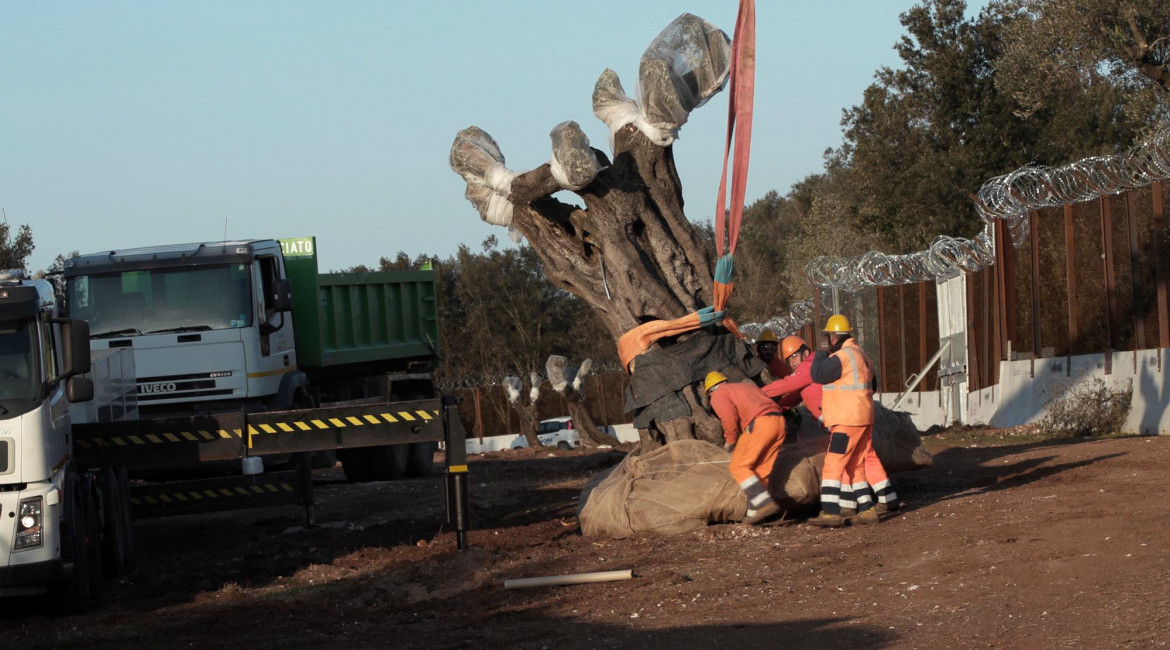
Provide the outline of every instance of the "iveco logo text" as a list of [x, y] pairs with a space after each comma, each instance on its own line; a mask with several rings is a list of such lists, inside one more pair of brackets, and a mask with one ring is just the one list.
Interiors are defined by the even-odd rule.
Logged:
[[177, 391], [176, 383], [172, 382], [162, 382], [160, 383], [148, 384], [140, 385], [137, 392], [140, 394], [146, 394], [167, 393]]

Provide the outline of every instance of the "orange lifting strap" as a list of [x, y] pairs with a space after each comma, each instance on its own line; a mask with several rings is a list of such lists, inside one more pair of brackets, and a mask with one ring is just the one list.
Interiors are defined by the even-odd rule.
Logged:
[[[730, 94], [728, 110], [728, 125], [722, 174], [718, 192], [715, 224], [716, 250], [719, 255], [714, 275], [713, 305], [676, 319], [651, 321], [626, 332], [618, 341], [618, 352], [623, 366], [629, 371], [632, 360], [659, 339], [684, 333], [719, 323], [742, 339], [742, 335], [733, 320], [724, 313], [732, 291], [733, 255], [737, 245], [743, 210], [750, 150], [754, 93], [755, 51], [755, 19], [754, 0], [740, 0], [734, 36], [730, 76]], [[729, 210], [726, 203], [728, 159], [732, 161], [731, 206]], [[734, 138], [734, 158], [730, 157]], [[728, 249], [724, 253], [725, 238]]]

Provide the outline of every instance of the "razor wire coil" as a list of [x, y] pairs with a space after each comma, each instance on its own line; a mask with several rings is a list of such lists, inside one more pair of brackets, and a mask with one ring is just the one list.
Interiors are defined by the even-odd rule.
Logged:
[[[1134, 149], [1112, 156], [1093, 156], [1055, 168], [1030, 164], [985, 182], [976, 195], [975, 208], [984, 226], [973, 239], [940, 235], [924, 250], [906, 254], [889, 254], [874, 250], [855, 257], [822, 256], [812, 259], [805, 267], [805, 273], [814, 287], [855, 292], [866, 287], [887, 287], [943, 279], [957, 272], [975, 272], [991, 266], [995, 261], [994, 225], [997, 219], [1004, 222], [1012, 244], [1017, 247], [1028, 241], [1030, 211], [1089, 201], [1170, 178], [1170, 125], [1165, 125]], [[779, 336], [795, 332], [812, 320], [812, 301], [806, 300], [792, 305], [787, 313], [762, 323], [750, 323], [740, 327], [746, 336], [752, 341], [767, 327]]]

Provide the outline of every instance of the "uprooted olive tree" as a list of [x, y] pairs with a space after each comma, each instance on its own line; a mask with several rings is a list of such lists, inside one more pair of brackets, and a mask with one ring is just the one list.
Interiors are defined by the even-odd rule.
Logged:
[[[684, 213], [681, 185], [671, 150], [678, 131], [692, 112], [725, 86], [730, 66], [730, 41], [725, 33], [693, 15], [685, 14], [670, 24], [651, 44], [640, 61], [637, 99], [628, 98], [615, 72], [605, 69], [593, 90], [593, 112], [611, 129], [612, 157], [592, 147], [576, 122], [565, 122], [553, 128], [551, 161], [519, 174], [506, 168], [500, 148], [489, 134], [474, 126], [458, 133], [450, 154], [451, 167], [467, 181], [467, 196], [487, 222], [506, 227], [515, 240], [525, 237], [541, 258], [544, 272], [556, 285], [582, 298], [596, 311], [616, 343], [624, 333], [648, 321], [676, 319], [712, 304], [713, 254]], [[733, 379], [757, 376], [763, 368], [739, 339], [717, 325], [658, 341], [632, 362], [627, 404], [646, 450], [677, 439], [697, 438], [722, 443], [719, 422], [704, 409], [700, 380], [710, 370], [720, 370]], [[553, 194], [567, 190], [578, 196], [584, 208], [560, 200]]]

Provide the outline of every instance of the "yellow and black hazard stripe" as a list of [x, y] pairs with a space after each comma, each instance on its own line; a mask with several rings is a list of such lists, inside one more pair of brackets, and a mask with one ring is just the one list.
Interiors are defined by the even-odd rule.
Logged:
[[211, 430], [204, 429], [187, 431], [179, 430], [171, 432], [127, 434], [79, 438], [75, 441], [78, 447], [85, 450], [157, 445], [172, 443], [203, 443], [224, 440], [239, 441], [247, 434], [247, 447], [252, 448], [252, 437], [259, 435], [326, 431], [374, 425], [378, 426], [429, 423], [439, 418], [439, 411], [418, 409], [365, 413], [350, 415], [339, 412], [332, 416], [324, 414], [314, 417], [290, 419], [279, 419], [247, 425], [246, 430], [238, 428]]
[[335, 430], [373, 425], [375, 426], [403, 424], [428, 423], [439, 417], [439, 411], [415, 410], [403, 410], [353, 415], [338, 414], [334, 417], [323, 416], [316, 418], [281, 420], [247, 425], [248, 447], [252, 447], [252, 437], [260, 435], [316, 431]]
[[170, 492], [156, 492], [149, 494], [136, 495], [131, 497], [131, 504], [135, 506], [150, 505], [162, 505], [237, 498], [293, 492], [297, 488], [293, 484], [285, 482], [277, 483], [258, 484], [247, 486], [239, 486], [181, 490]]
[[103, 437], [79, 438], [76, 441], [77, 446], [84, 449], [126, 447], [138, 445], [146, 445], [189, 442], [207, 442], [224, 439], [235, 440], [242, 438], [243, 433], [241, 429], [220, 429], [213, 431], [203, 430], [166, 432], [157, 434], [149, 433], [120, 435]]

